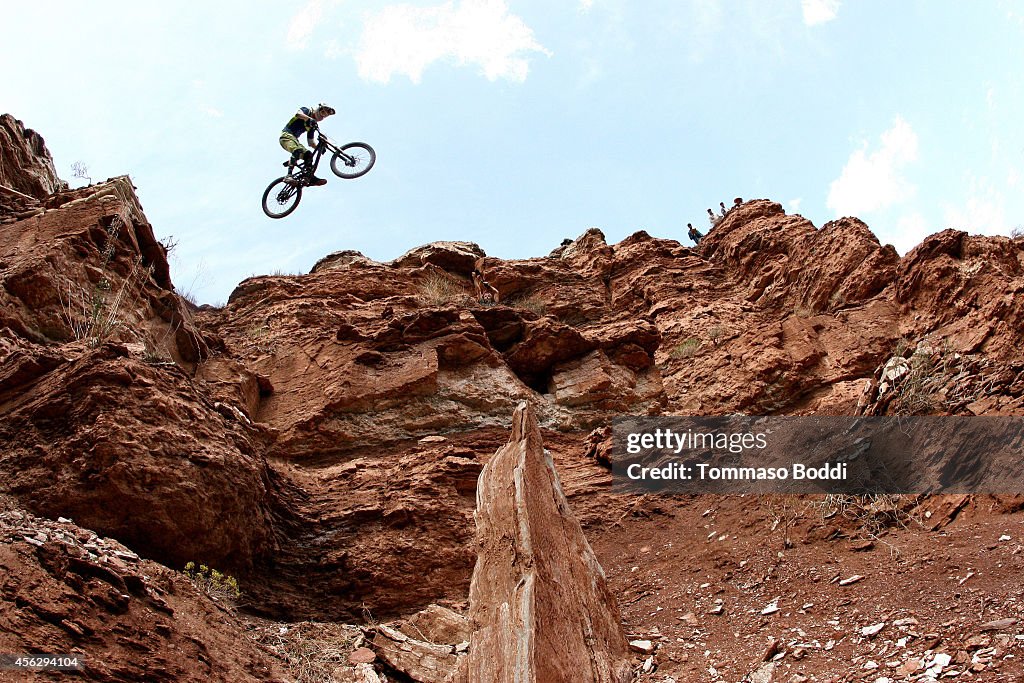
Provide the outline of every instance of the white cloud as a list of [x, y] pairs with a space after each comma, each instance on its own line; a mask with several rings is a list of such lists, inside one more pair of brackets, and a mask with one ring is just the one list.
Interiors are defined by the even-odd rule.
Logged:
[[948, 227], [964, 230], [971, 233], [994, 234], [1006, 232], [1008, 224], [1006, 217], [1004, 196], [985, 178], [971, 178], [969, 185], [968, 197], [962, 206], [946, 205], [944, 209], [945, 222]]
[[463, 0], [457, 4], [450, 0], [440, 5], [423, 8], [406, 5], [395, 5], [366, 16], [364, 30], [356, 55], [359, 75], [366, 80], [387, 83], [395, 75], [406, 75], [413, 83], [419, 83], [426, 68], [438, 60], [449, 59], [460, 65], [478, 65], [489, 80], [505, 79], [516, 82], [524, 82], [530, 65], [524, 55], [534, 52], [550, 55], [549, 51], [537, 42], [531, 29], [517, 16], [509, 13], [505, 0]]
[[927, 236], [932, 232], [927, 221], [921, 213], [915, 211], [898, 218], [895, 233], [891, 233], [887, 236], [900, 254], [905, 254], [920, 243]]
[[828, 22], [834, 19], [837, 15], [840, 4], [840, 0], [801, 0], [804, 23], [808, 26], [812, 26]]
[[908, 199], [914, 195], [916, 189], [902, 174], [903, 167], [916, 160], [918, 151], [918, 137], [908, 123], [898, 116], [892, 127], [881, 135], [881, 148], [868, 154], [866, 144], [852, 154], [843, 169], [839, 178], [831, 183], [826, 205], [838, 216], [855, 216], [885, 208]]
[[802, 202], [802, 198], [796, 198], [788, 201], [787, 204], [787, 209], [789, 213], [798, 213]]
[[301, 49], [305, 48], [312, 33], [323, 17], [324, 0], [308, 0], [304, 6], [294, 15], [289, 25], [286, 41], [287, 46], [292, 49]]
[[589, 12], [593, 5], [593, 0], [579, 0], [579, 10], [584, 13]]

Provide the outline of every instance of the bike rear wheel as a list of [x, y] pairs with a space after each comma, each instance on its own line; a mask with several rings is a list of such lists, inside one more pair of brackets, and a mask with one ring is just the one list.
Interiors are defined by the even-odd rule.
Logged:
[[268, 217], [276, 219], [282, 218], [293, 212], [301, 200], [302, 188], [300, 184], [287, 182], [287, 180], [294, 180], [294, 176], [284, 176], [273, 181], [266, 189], [263, 195], [262, 202], [263, 211]]
[[334, 174], [342, 178], [350, 179], [362, 176], [372, 168], [375, 162], [376, 154], [372, 147], [365, 143], [355, 142], [342, 146], [340, 152], [336, 152], [332, 158], [330, 165]]

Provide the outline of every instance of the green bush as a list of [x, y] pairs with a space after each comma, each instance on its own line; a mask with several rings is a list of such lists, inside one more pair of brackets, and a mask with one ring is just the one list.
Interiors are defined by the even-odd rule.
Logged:
[[215, 600], [233, 603], [241, 594], [237, 581], [234, 577], [222, 573], [203, 564], [197, 566], [195, 562], [190, 561], [185, 565], [184, 574], [201, 590]]

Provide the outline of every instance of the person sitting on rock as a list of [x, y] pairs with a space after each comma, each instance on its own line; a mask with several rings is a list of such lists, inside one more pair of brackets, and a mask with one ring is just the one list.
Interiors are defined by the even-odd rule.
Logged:
[[693, 241], [695, 245], [699, 244], [700, 240], [703, 238], [703, 234], [695, 228], [693, 227], [691, 223], [688, 223], [688, 237]]
[[721, 219], [721, 218], [715, 215], [711, 208], [708, 208], [707, 211], [709, 217], [709, 221], [712, 227], [712, 228], [716, 226]]
[[[301, 107], [287, 123], [283, 129], [279, 138], [279, 142], [282, 148], [291, 154], [292, 159], [296, 162], [302, 159], [307, 165], [313, 160], [313, 152], [302, 145], [298, 138], [305, 131], [309, 147], [314, 147], [314, 131], [316, 131], [318, 122], [335, 113], [334, 109], [328, 105], [321, 103], [314, 108]], [[326, 184], [327, 180], [311, 175], [311, 184], [317, 186]]]
[[735, 208], [741, 205], [743, 200], [739, 197], [735, 197], [737, 198], [734, 198], [734, 204], [732, 208]]
[[724, 202], [720, 202], [720, 207], [721, 215], [720, 213], [721, 218], [724, 218], [727, 212], [727, 210], [724, 204]]
[[480, 303], [499, 303], [499, 294], [497, 289], [488, 283], [479, 269], [475, 267], [471, 275], [477, 300]]

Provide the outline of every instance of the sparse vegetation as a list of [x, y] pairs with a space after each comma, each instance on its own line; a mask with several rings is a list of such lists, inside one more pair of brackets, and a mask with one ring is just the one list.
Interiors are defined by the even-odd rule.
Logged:
[[760, 501], [767, 509], [773, 521], [768, 534], [773, 535], [777, 530], [781, 530], [781, 544], [783, 548], [792, 548], [792, 540], [789, 533], [790, 529], [798, 518], [802, 516], [794, 502], [796, 498], [785, 495], [769, 495], [760, 497]]
[[833, 292], [829, 299], [829, 309], [833, 310], [842, 308], [847, 302], [844, 292], [838, 291]]
[[[893, 392], [889, 403], [889, 414], [898, 416], [925, 415], [944, 411], [974, 399], [972, 391], [963, 380], [970, 374], [965, 367], [964, 358], [953, 350], [948, 341], [944, 341], [940, 346], [932, 346], [926, 341], [919, 344], [911, 351], [908, 341], [901, 340], [883, 373], [882, 383], [887, 391]], [[880, 387], [880, 398], [883, 391]]]
[[716, 347], [724, 337], [725, 333], [724, 327], [720, 325], [715, 325], [708, 329], [707, 334], [710, 341], [711, 341]]
[[276, 342], [271, 339], [271, 326], [269, 321], [265, 321], [261, 323], [254, 323], [247, 328], [245, 335], [245, 345], [250, 349], [257, 352], [273, 355], [277, 351]]
[[696, 354], [700, 346], [700, 340], [692, 337], [674, 347], [669, 354], [671, 358], [680, 359], [691, 358]]
[[268, 648], [283, 660], [289, 672], [298, 683], [334, 683], [339, 680], [334, 674], [339, 668], [348, 665], [348, 655], [363, 636], [356, 627], [314, 622], [300, 622], [276, 625], [257, 631], [256, 640]]
[[508, 304], [512, 307], [532, 312], [540, 316], [546, 315], [547, 305], [540, 297], [531, 294], [520, 296], [509, 301]]
[[236, 579], [230, 575], [224, 574], [203, 564], [198, 565], [194, 562], [188, 562], [185, 566], [183, 573], [192, 581], [194, 585], [214, 600], [225, 604], [229, 607], [233, 607], [237, 599], [242, 595]]
[[118, 330], [122, 329], [129, 309], [136, 304], [145, 283], [152, 274], [153, 266], [143, 266], [142, 257], [135, 257], [128, 272], [122, 279], [120, 286], [115, 288], [111, 278], [111, 264], [116, 252], [117, 239], [123, 222], [118, 214], [106, 229], [107, 234], [102, 253], [102, 260], [99, 270], [101, 275], [89, 292], [62, 275], [65, 285], [63, 291], [58, 290], [64, 319], [75, 340], [87, 340], [91, 346], [96, 346], [113, 337]]
[[1011, 239], [1015, 240], [1019, 240], [1024, 239], [1024, 224], [1016, 227], [1011, 230], [1010, 235]]
[[92, 179], [89, 175], [87, 166], [81, 161], [77, 161], [72, 164], [73, 177], [83, 179], [87, 181], [89, 185], [92, 185]]
[[887, 494], [865, 494], [861, 495], [841, 494], [826, 494], [821, 500], [811, 503], [812, 507], [816, 508], [823, 519], [827, 519], [837, 516], [854, 523], [856, 527], [874, 539], [885, 529], [893, 527], [906, 528], [919, 522], [910, 514], [918, 500], [915, 496]]
[[436, 270], [431, 270], [418, 285], [419, 298], [424, 305], [431, 306], [443, 306], [454, 302], [465, 295], [464, 287], [445, 274]]
[[157, 339], [146, 339], [144, 343], [145, 349], [143, 358], [148, 363], [154, 364], [173, 363], [173, 360], [168, 350], [171, 342], [174, 338], [181, 326], [180, 320], [167, 327], [163, 334]]

